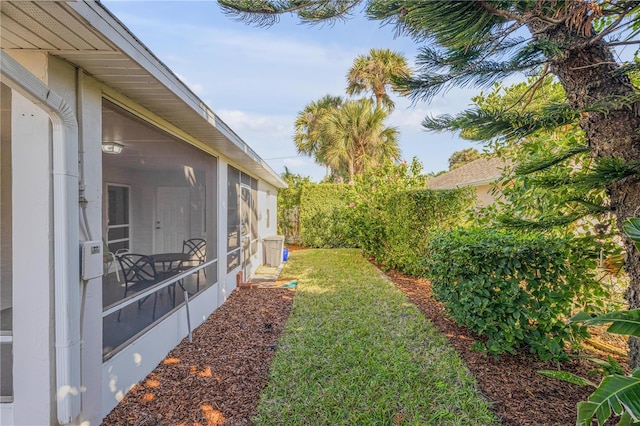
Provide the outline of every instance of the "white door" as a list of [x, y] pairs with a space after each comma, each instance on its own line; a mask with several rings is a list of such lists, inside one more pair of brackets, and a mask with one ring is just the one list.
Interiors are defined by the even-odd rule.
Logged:
[[189, 188], [179, 187], [158, 187], [156, 190], [156, 212], [154, 253], [181, 252], [183, 240], [189, 239], [190, 221], [190, 193]]

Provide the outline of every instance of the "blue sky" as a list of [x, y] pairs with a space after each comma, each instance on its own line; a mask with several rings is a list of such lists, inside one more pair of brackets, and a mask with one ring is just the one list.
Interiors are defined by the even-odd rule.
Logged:
[[[379, 21], [368, 21], [360, 13], [349, 20], [331, 25], [302, 25], [294, 18], [284, 17], [279, 24], [266, 28], [247, 25], [222, 14], [216, 1], [111, 1], [102, 1], [147, 47], [175, 73], [248, 144], [280, 174], [286, 165], [292, 172], [310, 176], [317, 182], [324, 176], [324, 168], [315, 164], [310, 157], [298, 157], [293, 141], [293, 123], [297, 114], [309, 103], [327, 94], [345, 97], [346, 75], [357, 55], [367, 54], [371, 48], [389, 48], [405, 55], [410, 64], [414, 63], [418, 45], [406, 37], [395, 37], [392, 26], [381, 26]], [[469, 106], [471, 97], [479, 93], [479, 89], [453, 89], [427, 103], [421, 102], [412, 105], [408, 99], [396, 98], [396, 109], [386, 122], [400, 129], [400, 147], [404, 158], [409, 160], [415, 156], [423, 163], [425, 171], [437, 172], [448, 168], [448, 159], [453, 152], [470, 147], [483, 148], [477, 144], [463, 141], [451, 133], [435, 134], [422, 130], [419, 123], [426, 114], [456, 113]]]

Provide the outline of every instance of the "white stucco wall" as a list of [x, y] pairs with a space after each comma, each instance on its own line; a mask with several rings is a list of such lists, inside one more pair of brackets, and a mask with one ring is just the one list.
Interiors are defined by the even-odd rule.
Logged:
[[259, 198], [260, 214], [259, 231], [262, 238], [273, 235], [277, 235], [277, 197], [278, 189], [263, 181], [259, 181]]

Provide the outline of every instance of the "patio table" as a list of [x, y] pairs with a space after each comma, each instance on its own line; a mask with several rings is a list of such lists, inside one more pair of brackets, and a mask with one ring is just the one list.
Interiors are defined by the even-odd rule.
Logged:
[[156, 264], [161, 264], [164, 271], [170, 271], [177, 270], [182, 262], [191, 260], [191, 255], [185, 253], [179, 252], [174, 253], [159, 253], [150, 255], [150, 256]]
[[[150, 256], [153, 259], [154, 263], [162, 264], [163, 270], [179, 273], [180, 266], [182, 262], [192, 260], [192, 256], [187, 253], [180, 253], [162, 253], [154, 254]], [[192, 343], [192, 334], [189, 304], [189, 293], [183, 284], [181, 279], [178, 283], [183, 292], [185, 302], [187, 322], [189, 343]], [[174, 299], [175, 301], [175, 294]]]

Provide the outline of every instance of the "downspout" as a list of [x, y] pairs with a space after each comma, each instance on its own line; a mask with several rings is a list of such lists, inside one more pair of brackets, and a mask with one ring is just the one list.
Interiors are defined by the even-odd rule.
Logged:
[[77, 200], [78, 182], [78, 166], [77, 162], [78, 142], [78, 129], [76, 117], [66, 101], [2, 50], [0, 56], [0, 73], [12, 88], [27, 97], [49, 114], [52, 124], [53, 170], [54, 267], [55, 333], [57, 408], [57, 419], [60, 424], [70, 424], [80, 413], [80, 302], [78, 232], [79, 217]]

